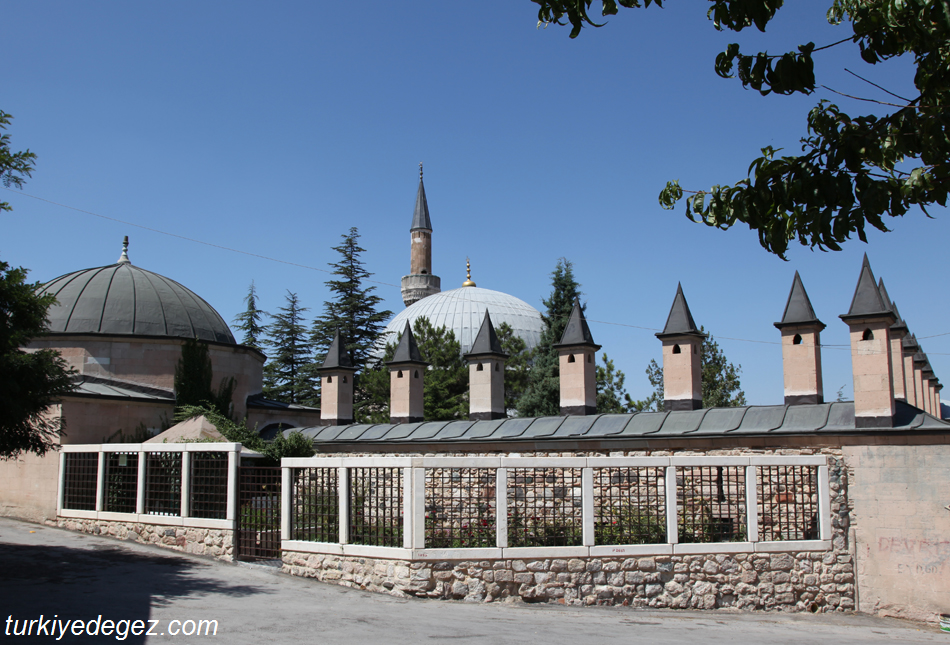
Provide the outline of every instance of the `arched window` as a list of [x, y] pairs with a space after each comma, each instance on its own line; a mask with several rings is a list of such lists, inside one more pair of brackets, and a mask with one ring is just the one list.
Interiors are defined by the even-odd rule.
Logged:
[[866, 328], [868, 329], [865, 329], [862, 336], [862, 340], [873, 340], [874, 336], [872, 331], [870, 328]]
[[478, 363], [476, 369], [476, 371], [483, 371], [483, 365], [482, 363]]
[[343, 383], [347, 383], [347, 376], [343, 375], [345, 376], [342, 376], [342, 381]]
[[403, 378], [403, 374], [402, 370], [398, 370], [397, 374], [397, 378]]
[[592, 362], [592, 354], [588, 354], [587, 357], [587, 362], [590, 363]]
[[495, 363], [495, 364], [494, 368], [496, 372], [500, 371], [500, 363]]
[[419, 372], [418, 370], [414, 370], [414, 374], [413, 377], [417, 379], [419, 378]]
[[571, 353], [568, 357], [568, 363], [574, 363], [575, 361], [575, 356], [572, 354]]
[[332, 376], [327, 376], [327, 383], [329, 384], [333, 382]]
[[677, 344], [673, 346], [672, 353], [675, 354], [679, 354], [681, 353], [681, 349], [679, 345]]
[[802, 344], [802, 338], [800, 334], [796, 334], [793, 339], [793, 343], [794, 345], [798, 345]]

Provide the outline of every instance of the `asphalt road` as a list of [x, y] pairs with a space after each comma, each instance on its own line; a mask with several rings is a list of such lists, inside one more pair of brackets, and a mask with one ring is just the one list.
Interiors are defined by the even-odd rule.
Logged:
[[[542, 643], [546, 645], [589, 643], [777, 644], [786, 643], [831, 643], [838, 645], [895, 642], [950, 643], [950, 636], [934, 626], [859, 615], [804, 615], [800, 614], [673, 611], [647, 611], [621, 607], [589, 608], [516, 604], [480, 604], [393, 598], [282, 575], [271, 569], [222, 563], [129, 542], [91, 536], [0, 518], [0, 637], [5, 642], [122, 642], [128, 643], [220, 640], [227, 643], [383, 643]], [[186, 633], [212, 629], [198, 626], [200, 620], [217, 621], [216, 636]], [[101, 616], [99, 636], [86, 635], [86, 622]], [[39, 620], [42, 614], [47, 635], [35, 636], [41, 625], [12, 621]], [[76, 624], [64, 621], [82, 620], [82, 635], [71, 634]], [[34, 636], [14, 635], [25, 626]]]

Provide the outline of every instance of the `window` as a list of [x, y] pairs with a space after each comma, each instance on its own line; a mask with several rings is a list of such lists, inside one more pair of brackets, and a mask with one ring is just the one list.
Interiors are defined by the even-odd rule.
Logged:
[[798, 345], [802, 344], [802, 339], [801, 335], [797, 334], [796, 334], [793, 339], [793, 343], [794, 345]]
[[866, 341], [869, 340], [873, 340], [874, 336], [872, 331], [870, 328], [866, 328], [868, 329], [865, 329], [862, 336], [862, 340]]

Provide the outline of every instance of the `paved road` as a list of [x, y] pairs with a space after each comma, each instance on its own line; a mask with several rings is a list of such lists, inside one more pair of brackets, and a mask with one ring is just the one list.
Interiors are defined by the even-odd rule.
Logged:
[[[53, 636], [13, 636], [24, 624], [7, 623], [7, 618], [73, 620], [141, 620], [145, 631], [155, 619], [154, 636], [133, 635], [130, 623], [116, 625], [127, 643], [223, 639], [227, 643], [386, 643], [542, 643], [546, 645], [613, 642], [702, 643], [738, 645], [744, 643], [833, 643], [837, 645], [895, 642], [950, 642], [950, 636], [931, 626], [858, 615], [801, 615], [795, 614], [668, 611], [646, 611], [627, 608], [579, 608], [543, 605], [465, 603], [398, 599], [285, 576], [260, 567], [239, 566], [178, 554], [152, 547], [86, 535], [0, 518], [0, 633], [4, 642], [54, 642], [60, 633], [55, 623], [46, 623]], [[178, 629], [185, 633], [197, 627], [186, 621], [217, 620], [217, 637], [167, 634]], [[60, 642], [100, 643], [122, 640], [115, 632], [107, 636], [65, 635]]]

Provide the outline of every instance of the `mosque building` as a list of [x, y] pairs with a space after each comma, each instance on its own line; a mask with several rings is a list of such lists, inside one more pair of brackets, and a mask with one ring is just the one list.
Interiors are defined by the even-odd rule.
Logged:
[[463, 353], [470, 352], [487, 310], [496, 328], [506, 322], [513, 330], [515, 335], [524, 340], [529, 351], [539, 343], [543, 324], [540, 312], [524, 301], [505, 293], [475, 286], [469, 265], [467, 278], [460, 288], [441, 292], [441, 279], [432, 273], [432, 228], [420, 163], [420, 178], [411, 227], [410, 274], [402, 278], [402, 297], [407, 308], [395, 316], [384, 329], [385, 342], [396, 342], [408, 322], [411, 326], [418, 318], [425, 317], [436, 328], [444, 326], [453, 331]]

